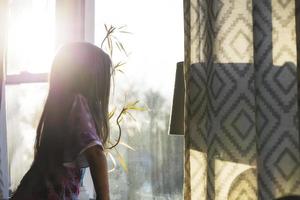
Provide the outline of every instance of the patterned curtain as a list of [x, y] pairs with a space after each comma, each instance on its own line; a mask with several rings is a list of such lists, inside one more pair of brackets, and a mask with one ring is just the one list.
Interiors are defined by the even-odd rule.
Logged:
[[288, 195], [300, 195], [300, 159], [298, 117], [297, 54], [296, 35], [295, 0], [184, 0], [185, 26], [185, 81], [186, 85], [185, 124], [185, 139], [186, 143], [185, 160], [185, 200], [200, 200], [204, 199], [219, 200], [254, 200], [258, 199], [269, 200]]

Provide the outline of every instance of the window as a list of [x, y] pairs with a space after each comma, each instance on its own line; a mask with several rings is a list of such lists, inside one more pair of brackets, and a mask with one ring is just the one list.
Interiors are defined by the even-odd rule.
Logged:
[[5, 86], [7, 127], [8, 151], [9, 168], [11, 185], [10, 189], [14, 190], [23, 176], [30, 166], [33, 158], [33, 146], [35, 138], [35, 133], [38, 122], [48, 90], [47, 77], [54, 52], [55, 0], [12, 0], [9, 5], [9, 9], [7, 65], [6, 88]]
[[[140, 106], [148, 107], [149, 111], [139, 112], [132, 112], [137, 121], [128, 119], [122, 123], [123, 135], [123, 141], [135, 150], [131, 150], [121, 145], [117, 148], [124, 159], [125, 167], [118, 161], [119, 155], [115, 151], [111, 151], [118, 164], [116, 170], [110, 173], [111, 199], [149, 200], [156, 199], [182, 199], [183, 173], [183, 136], [168, 136], [168, 130], [176, 66], [176, 62], [183, 60], [183, 17], [182, 0], [172, 0], [162, 1], [158, 0], [146, 1], [137, 1], [113, 0], [109, 1], [96, 1], [95, 9], [95, 43], [100, 46], [106, 33], [104, 25], [119, 27], [127, 26], [123, 29], [132, 33], [115, 35], [123, 44], [129, 55], [128, 58], [115, 49], [112, 58], [115, 63], [122, 61], [127, 63], [120, 68], [124, 73], [116, 73], [115, 80], [115, 90], [111, 107], [122, 104], [126, 95], [128, 103], [139, 99]], [[111, 130], [114, 135], [117, 131], [113, 122]]]
[[15, 74], [23, 71], [32, 72], [48, 72], [54, 51], [54, 39], [55, 5], [55, 0], [11, 0], [9, 8], [9, 19], [8, 23], [9, 27], [8, 38], [8, 63], [7, 74]]
[[[148, 108], [148, 110], [132, 112], [133, 116], [136, 120], [125, 118], [122, 124], [122, 143], [117, 147], [118, 151], [112, 150], [108, 157], [110, 169], [114, 167], [113, 160], [117, 163], [114, 171], [110, 173], [110, 190], [112, 199], [145, 199], [182, 199], [183, 173], [183, 137], [168, 135], [168, 131], [174, 80], [175, 76], [176, 62], [183, 60], [183, 25], [182, 2], [178, 0], [156, 1], [136, 1], [112, 0], [110, 1], [95, 1], [95, 15], [95, 26], [89, 29], [95, 28], [95, 44], [100, 46], [105, 34], [104, 24], [120, 27], [124, 25], [131, 34], [122, 34], [118, 35], [129, 55], [128, 57], [120, 53], [113, 54], [113, 62], [123, 61], [127, 63], [119, 69], [125, 73], [117, 72], [115, 78], [115, 86], [110, 109], [119, 108], [126, 102], [133, 102], [139, 99], [139, 106]], [[33, 147], [36, 129], [48, 90], [47, 78], [55, 49], [55, 0], [11, 0], [9, 7], [9, 24], [6, 83], [5, 91], [9, 164], [11, 189], [14, 190], [32, 162], [33, 156]], [[91, 198], [95, 195], [89, 172], [87, 172], [84, 180], [84, 184]], [[113, 139], [118, 132], [116, 124], [112, 121], [111, 130]], [[89, 26], [89, 22], [84, 24]]]

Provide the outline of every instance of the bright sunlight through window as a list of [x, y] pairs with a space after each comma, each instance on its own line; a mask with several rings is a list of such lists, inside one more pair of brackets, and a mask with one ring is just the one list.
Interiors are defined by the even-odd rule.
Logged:
[[[24, 78], [21, 74], [24, 72], [37, 73], [45, 73], [49, 72], [51, 61], [53, 56], [55, 43], [54, 39], [55, 15], [55, 0], [11, 0], [9, 5], [8, 32], [7, 75], [15, 75], [15, 81], [22, 82]], [[30, 166], [33, 158], [33, 148], [35, 137], [35, 133], [37, 125], [48, 89], [48, 83], [43, 83], [20, 84], [10, 85], [6, 85], [6, 106], [7, 128], [8, 150], [8, 159], [10, 175], [10, 189], [14, 190], [23, 176]]]
[[[146, 111], [132, 113], [133, 119], [124, 118], [122, 125], [122, 140], [120, 145], [109, 153], [108, 161], [110, 169], [115, 168], [109, 175], [111, 199], [134, 200], [142, 200], [164, 199], [181, 200], [183, 191], [183, 137], [177, 136], [169, 136], [168, 132], [176, 65], [176, 63], [183, 60], [183, 9], [181, 0], [168, 0], [164, 1], [156, 0], [137, 0], [129, 1], [119, 0], [101, 1], [95, 0], [95, 44], [100, 47], [106, 34], [105, 26], [118, 28], [116, 38], [120, 43], [115, 47], [112, 57], [114, 65], [121, 64], [115, 71], [113, 92], [110, 104], [110, 111], [114, 110], [118, 111], [124, 103], [133, 102], [139, 102], [139, 106], [144, 107]], [[23, 79], [27, 72], [38, 76], [49, 72], [55, 49], [55, 0], [11, 0], [9, 6], [9, 19], [7, 65], [7, 77], [18, 79], [20, 84], [6, 84], [6, 110], [10, 179], [10, 189], [14, 190], [32, 162], [33, 156], [33, 147], [36, 129], [48, 90], [48, 85], [46, 81], [38, 83], [24, 83]], [[84, 185], [90, 198], [94, 198], [94, 193], [92, 181], [87, 169], [84, 180]], [[117, 125], [111, 120], [111, 132], [113, 138], [118, 132]], [[119, 50], [124, 48], [126, 53], [117, 50], [117, 46]], [[109, 52], [104, 43], [103, 48]]]
[[55, 1], [53, 0], [12, 0], [10, 3], [9, 15], [8, 46], [8, 65], [7, 74], [14, 74], [22, 71], [35, 72], [48, 72], [53, 55], [55, 42], [54, 43]]

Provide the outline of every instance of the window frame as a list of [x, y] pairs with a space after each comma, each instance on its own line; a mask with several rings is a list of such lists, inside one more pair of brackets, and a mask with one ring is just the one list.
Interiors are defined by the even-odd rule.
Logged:
[[[55, 15], [55, 31], [56, 39], [55, 43], [56, 47], [60, 46], [62, 43], [72, 41], [84, 41], [89, 42], [94, 44], [95, 40], [95, 0], [56, 0]], [[20, 73], [16, 74], [10, 74], [4, 73], [5, 75], [4, 81], [2, 87], [2, 99], [1, 103], [2, 105], [0, 113], [0, 120], [3, 116], [5, 123], [1, 119], [0, 126], [0, 130], [3, 135], [7, 138], [6, 119], [5, 88], [8, 85], [14, 85], [32, 83], [47, 83], [48, 81], [49, 73], [33, 73], [25, 71], [21, 71]], [[62, 37], [60, 36], [61, 30], [56, 30], [62, 27], [63, 31], [71, 29], [68, 27], [63, 27], [61, 23], [68, 23], [72, 22], [70, 15], [75, 13], [68, 10], [65, 12], [66, 8], [66, 4], [72, 4], [72, 8], [80, 10], [79, 15], [81, 19], [79, 23], [81, 24], [82, 28], [78, 35], [74, 35], [70, 38]], [[6, 146], [4, 147], [6, 151], [6, 155], [8, 155], [7, 150], [7, 139], [6, 140]], [[8, 176], [7, 183], [9, 187], [10, 176]], [[8, 160], [8, 156], [6, 157], [1, 157], [1, 159]], [[6, 172], [9, 173], [8, 164], [7, 166]], [[61, 21], [61, 17], [66, 18]], [[182, 132], [178, 135], [182, 136]], [[7, 188], [7, 195], [8, 193], [8, 187]], [[4, 168], [1, 166], [2, 170]], [[71, 27], [74, 25], [70, 25]], [[0, 47], [1, 49], [1, 42]]]
[[[0, 185], [0, 197], [5, 199], [9, 198], [10, 177], [8, 163], [8, 151], [7, 130], [6, 107], [6, 86], [11, 85], [15, 85], [31, 83], [48, 83], [49, 72], [43, 73], [34, 73], [23, 71], [17, 74], [7, 74], [6, 67], [7, 69], [7, 54], [5, 51], [8, 45], [7, 40], [7, 19], [9, 8], [8, 0], [0, 2], [1, 17], [0, 18], [0, 29], [4, 30], [0, 36], [0, 67], [2, 75], [1, 93], [0, 127], [1, 147], [0, 152], [1, 156], [0, 169], [2, 173], [2, 178], [0, 175], [0, 179], [4, 185]], [[55, 0], [55, 48], [59, 47], [61, 44], [73, 41], [84, 41], [94, 43], [95, 17], [95, 0]], [[78, 25], [78, 23], [75, 19], [80, 19], [79, 32], [72, 33], [71, 37], [66, 36], [62, 37], [60, 34], [62, 30], [71, 29]]]

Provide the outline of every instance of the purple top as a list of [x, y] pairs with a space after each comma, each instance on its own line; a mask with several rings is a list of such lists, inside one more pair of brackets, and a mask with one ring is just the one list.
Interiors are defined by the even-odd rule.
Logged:
[[[65, 176], [61, 179], [61, 183], [62, 187], [59, 193], [55, 190], [53, 185], [50, 180], [46, 182], [47, 188], [47, 200], [78, 200], [79, 191], [80, 185], [81, 168], [88, 167], [88, 163], [84, 155], [84, 151], [90, 147], [95, 145], [99, 145], [103, 150], [103, 144], [97, 133], [95, 123], [91, 114], [86, 98], [82, 94], [77, 94], [74, 99], [67, 122], [68, 130], [66, 133], [65, 142], [65, 148], [63, 153], [64, 159], [63, 165], [66, 169]], [[25, 194], [21, 193], [14, 195], [13, 200], [39, 200], [44, 199], [37, 193], [29, 194], [27, 193]]]
[[103, 145], [98, 135], [96, 130], [95, 123], [92, 116], [86, 99], [81, 94], [77, 94], [74, 100], [67, 123], [68, 123], [69, 131], [65, 141], [64, 161], [63, 165], [66, 167], [77, 167], [79, 168], [88, 167], [88, 163], [83, 153], [88, 148], [95, 145], [99, 145], [103, 150]]
[[[99, 145], [104, 150], [102, 142], [97, 133], [96, 126], [90, 111], [86, 98], [80, 94], [76, 94], [74, 99], [67, 122], [67, 130], [68, 130], [65, 134], [65, 147], [63, 152], [64, 160], [63, 165], [66, 170], [66, 174], [61, 179], [61, 183], [59, 188], [55, 190], [54, 184], [50, 180], [46, 179], [46, 183], [36, 183], [42, 185], [46, 184], [47, 193], [42, 194], [38, 191], [20, 190], [13, 195], [13, 200], [38, 200], [45, 199], [45, 195], [47, 200], [77, 200], [78, 198], [80, 185], [81, 173], [81, 168], [88, 167], [88, 163], [84, 155], [84, 151], [90, 147], [95, 145]], [[44, 181], [44, 178], [38, 180]], [[32, 171], [34, 175], [35, 172]]]
[[51, 185], [52, 184], [48, 184], [48, 192], [49, 190], [48, 200], [58, 200], [62, 199], [67, 200], [77, 200], [77, 196], [79, 195], [80, 181], [80, 169], [89, 166], [84, 154], [84, 151], [91, 147], [95, 145], [99, 145], [103, 149], [103, 144], [97, 133], [95, 123], [91, 114], [86, 98], [82, 94], [77, 94], [75, 98], [71, 108], [69, 117], [67, 121], [68, 131], [65, 139], [64, 160], [63, 165], [66, 167], [67, 171], [66, 177], [62, 180], [63, 190], [63, 194], [57, 194]]

